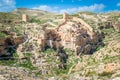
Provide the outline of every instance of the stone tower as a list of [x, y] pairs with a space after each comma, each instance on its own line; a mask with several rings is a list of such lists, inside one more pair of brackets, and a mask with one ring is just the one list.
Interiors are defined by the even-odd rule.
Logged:
[[24, 14], [22, 14], [22, 21], [27, 22], [29, 18], [28, 19], [28, 15]]
[[69, 19], [69, 15], [66, 13], [64, 13], [63, 16], [63, 20], [66, 21]]

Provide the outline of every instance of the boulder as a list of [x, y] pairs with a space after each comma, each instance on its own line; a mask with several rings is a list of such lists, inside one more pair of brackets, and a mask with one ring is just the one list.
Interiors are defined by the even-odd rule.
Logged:
[[81, 70], [82, 66], [82, 65], [79, 61], [75, 67], [75, 71], [76, 69], [77, 71]]
[[24, 58], [24, 56], [22, 52], [22, 50], [23, 46], [21, 45], [20, 45], [16, 48], [18, 49], [16, 50], [18, 55], [20, 59]]
[[109, 63], [104, 66], [105, 70], [104, 68], [105, 72], [111, 72], [115, 70], [120, 68], [120, 64], [118, 63]]

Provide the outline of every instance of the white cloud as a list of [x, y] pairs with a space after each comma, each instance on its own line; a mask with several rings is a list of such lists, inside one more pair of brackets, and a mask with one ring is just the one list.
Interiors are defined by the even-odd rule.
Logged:
[[120, 6], [120, 2], [116, 4], [118, 5], [116, 6]]
[[46, 11], [51, 12], [58, 12], [58, 9], [60, 8], [56, 7], [52, 7], [45, 5], [41, 5], [37, 7], [33, 7], [32, 9], [37, 9]]
[[64, 9], [60, 10], [60, 13], [67, 12], [68, 13], [72, 13], [82, 11], [87, 11], [98, 12], [103, 10], [105, 6], [102, 4], [93, 4], [95, 5], [87, 6], [77, 7]]
[[70, 8], [66, 8], [62, 9], [59, 7], [53, 7], [45, 5], [41, 5], [37, 7], [33, 7], [33, 9], [38, 9], [50, 12], [62, 13], [66, 12], [69, 13], [73, 13], [83, 11], [87, 11], [98, 12], [103, 10], [105, 6], [104, 4], [92, 4], [94, 5], [86, 6], [74, 7]]
[[0, 11], [7, 12], [15, 8], [15, 3], [16, 5], [15, 0], [0, 0]]

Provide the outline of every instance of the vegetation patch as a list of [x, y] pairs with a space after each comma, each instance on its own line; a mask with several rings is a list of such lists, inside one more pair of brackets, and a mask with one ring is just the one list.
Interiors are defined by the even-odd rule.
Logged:
[[108, 76], [106, 77], [111, 77], [113, 73], [114, 72], [104, 72], [99, 74], [98, 75], [102, 77]]
[[4, 38], [8, 36], [4, 33], [0, 32], [0, 38]]

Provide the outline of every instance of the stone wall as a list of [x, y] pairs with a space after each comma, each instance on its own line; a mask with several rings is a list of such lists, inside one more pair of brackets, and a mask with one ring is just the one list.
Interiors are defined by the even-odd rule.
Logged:
[[115, 24], [114, 25], [114, 29], [118, 32], [120, 32], [120, 22], [119, 22]]

